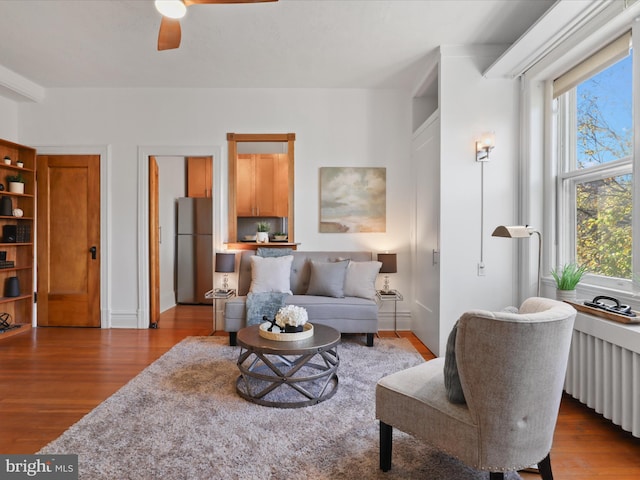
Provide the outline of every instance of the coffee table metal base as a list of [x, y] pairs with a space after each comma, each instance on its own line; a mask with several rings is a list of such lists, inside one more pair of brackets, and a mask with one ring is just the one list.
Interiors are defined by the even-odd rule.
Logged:
[[320, 345], [312, 345], [313, 339], [292, 342], [288, 345], [277, 345], [287, 343], [267, 340], [250, 341], [249, 337], [243, 342], [239, 331], [239, 344], [241, 348], [237, 363], [240, 373], [236, 383], [236, 391], [243, 398], [254, 403], [266, 406], [284, 408], [298, 408], [316, 404], [332, 397], [337, 390], [338, 384], [337, 370], [339, 365], [339, 357], [337, 349], [339, 338], [338, 331], [335, 341], [324, 342]]

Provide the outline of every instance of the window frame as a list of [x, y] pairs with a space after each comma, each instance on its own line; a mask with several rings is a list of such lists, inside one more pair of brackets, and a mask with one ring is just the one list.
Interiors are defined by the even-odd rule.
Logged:
[[553, 100], [552, 112], [554, 128], [555, 155], [557, 159], [556, 166], [556, 237], [557, 247], [555, 260], [557, 265], [562, 265], [576, 260], [577, 237], [576, 232], [576, 186], [581, 183], [628, 174], [632, 175], [633, 204], [632, 209], [632, 265], [633, 279], [627, 279], [587, 273], [580, 283], [586, 286], [603, 287], [615, 291], [632, 292], [640, 288], [640, 238], [638, 238], [638, 192], [640, 192], [640, 175], [634, 175], [634, 171], [638, 173], [638, 143], [640, 128], [638, 122], [640, 106], [640, 87], [638, 87], [640, 47], [631, 50], [632, 73], [633, 77], [631, 94], [633, 110], [632, 123], [634, 141], [631, 155], [602, 164], [576, 169], [577, 149], [577, 121], [575, 113], [577, 109], [576, 89], [574, 88]]

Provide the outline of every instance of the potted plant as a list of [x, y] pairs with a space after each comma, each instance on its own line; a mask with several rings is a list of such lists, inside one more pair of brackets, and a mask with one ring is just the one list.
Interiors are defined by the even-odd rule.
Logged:
[[550, 271], [556, 283], [557, 291], [557, 298], [560, 300], [576, 300], [576, 295], [575, 288], [580, 281], [586, 270], [586, 266], [581, 266], [575, 263], [569, 263]]
[[274, 240], [279, 241], [286, 241], [288, 236], [286, 232], [275, 232], [274, 235]]
[[269, 235], [268, 233], [270, 229], [270, 223], [266, 221], [261, 221], [256, 223], [257, 227], [256, 242], [259, 243], [267, 243], [269, 240]]
[[24, 186], [25, 180], [21, 173], [16, 174], [18, 175], [10, 175], [6, 177], [7, 183], [8, 181], [9, 192], [24, 194]]

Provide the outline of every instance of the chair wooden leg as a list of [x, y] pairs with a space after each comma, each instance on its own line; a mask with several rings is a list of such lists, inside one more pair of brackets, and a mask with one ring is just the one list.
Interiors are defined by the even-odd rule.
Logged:
[[392, 444], [392, 426], [391, 426], [381, 421], [379, 422], [380, 438], [380, 469], [385, 472], [389, 471], [391, 468]]
[[542, 480], [553, 480], [553, 476], [551, 467], [550, 454], [548, 454], [545, 458], [538, 463], [538, 467]]
[[502, 472], [490, 472], [490, 480], [504, 480], [504, 473]]

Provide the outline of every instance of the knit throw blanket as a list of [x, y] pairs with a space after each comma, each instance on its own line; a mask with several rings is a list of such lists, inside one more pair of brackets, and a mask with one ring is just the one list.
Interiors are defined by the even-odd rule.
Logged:
[[279, 309], [285, 305], [285, 298], [290, 294], [277, 292], [265, 292], [263, 293], [248, 293], [246, 300], [246, 326], [257, 325], [264, 323], [263, 316], [266, 316], [269, 320], [273, 320]]

